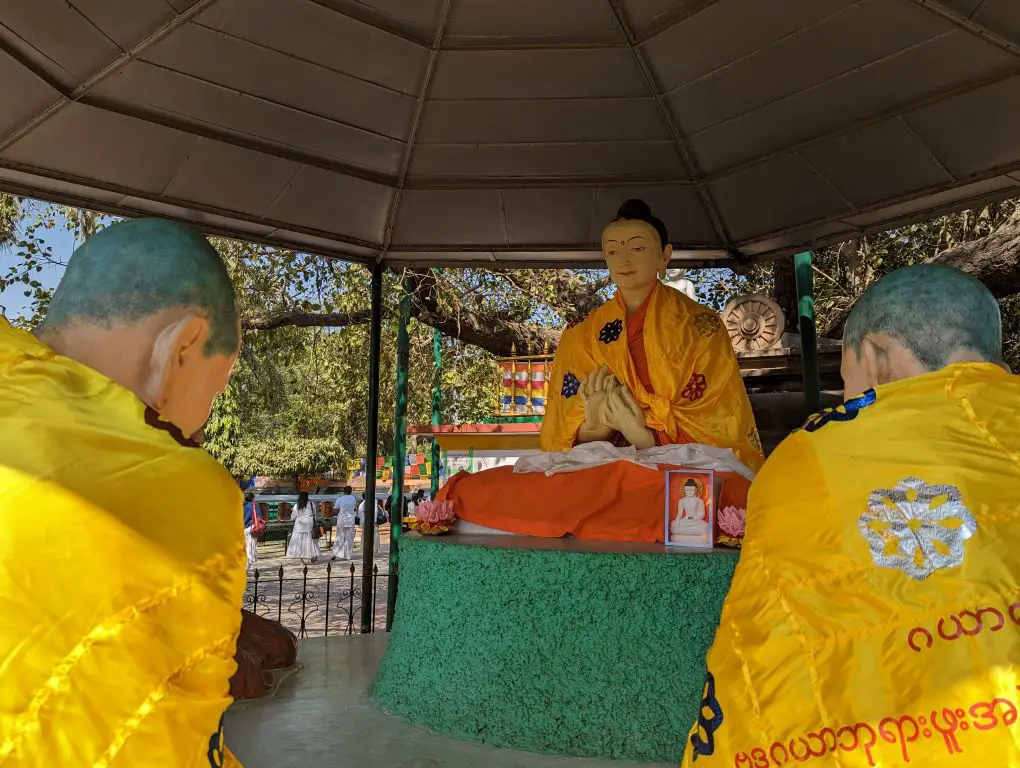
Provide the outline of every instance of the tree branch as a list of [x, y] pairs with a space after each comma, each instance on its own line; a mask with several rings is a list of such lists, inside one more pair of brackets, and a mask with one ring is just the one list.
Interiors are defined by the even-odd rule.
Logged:
[[463, 342], [480, 347], [497, 356], [530, 355], [554, 352], [561, 332], [539, 326], [502, 319], [497, 316], [480, 316], [474, 312], [463, 310], [455, 315], [437, 314], [421, 306], [411, 311], [419, 321]]
[[436, 280], [430, 272], [418, 270], [407, 270], [406, 275], [412, 284], [412, 313], [419, 321], [463, 342], [480, 347], [497, 356], [536, 354], [554, 351], [559, 337], [559, 331], [531, 324], [510, 320], [497, 314], [480, 314], [468, 308], [452, 294], [453, 310], [447, 310], [440, 307]]
[[[436, 302], [426, 295], [415, 295], [412, 301], [412, 316], [421, 322], [441, 331], [448, 336], [482, 348], [497, 356], [508, 356], [515, 352], [522, 355], [555, 351], [560, 331], [508, 320], [497, 315], [482, 315], [461, 307], [455, 312], [439, 311]], [[263, 317], [243, 318], [242, 327], [246, 330], [264, 331], [285, 327], [343, 327], [368, 324], [370, 320], [369, 309], [343, 313], [285, 312]]]
[[1015, 294], [1020, 288], [1020, 207], [996, 231], [980, 239], [960, 244], [943, 252], [932, 259], [930, 263], [940, 263], [959, 269], [976, 277], [999, 299]]
[[370, 310], [359, 310], [350, 312], [338, 313], [315, 313], [296, 311], [279, 313], [267, 316], [257, 317], [247, 317], [242, 319], [242, 329], [247, 330], [257, 330], [262, 331], [285, 327], [343, 327], [370, 323], [371, 315]]
[[[403, 277], [409, 278], [412, 292], [412, 316], [422, 323], [437, 329], [448, 336], [479, 347], [497, 356], [540, 354], [555, 351], [561, 331], [514, 319], [500, 312], [478, 312], [458, 294], [456, 286], [443, 284], [443, 278], [429, 270], [407, 269], [402, 272]], [[544, 273], [541, 278], [544, 284], [553, 288], [556, 295], [555, 305], [569, 320], [580, 319], [603, 302], [599, 292], [612, 283], [608, 277], [590, 283], [583, 275], [570, 272]], [[370, 309], [336, 313], [319, 313], [292, 311], [243, 318], [242, 326], [246, 330], [263, 331], [286, 327], [345, 327], [370, 323]], [[523, 283], [514, 275], [503, 273], [502, 277], [522, 293], [530, 293], [531, 285]], [[440, 289], [445, 300], [440, 302]]]
[[[928, 263], [939, 263], [959, 269], [976, 277], [999, 299], [1020, 293], [1020, 207], [997, 230], [984, 237], [956, 245], [931, 258]], [[820, 335], [831, 338], [841, 338], [846, 321], [855, 303], [851, 303], [831, 319]]]

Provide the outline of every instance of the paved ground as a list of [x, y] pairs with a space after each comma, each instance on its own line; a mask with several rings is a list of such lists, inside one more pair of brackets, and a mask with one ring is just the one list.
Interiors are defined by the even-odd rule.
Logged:
[[[328, 536], [320, 540], [321, 555], [318, 561], [305, 566], [298, 560], [287, 558], [283, 541], [275, 541], [259, 545], [258, 579], [256, 584], [255, 573], [249, 573], [244, 607], [276, 620], [300, 636], [309, 636], [358, 633], [360, 629], [363, 600], [361, 528], [356, 534], [354, 559], [333, 561], [329, 548], [331, 541]], [[374, 562], [379, 574], [374, 582], [374, 625], [376, 629], [385, 629], [386, 605], [388, 586], [390, 536], [388, 524], [380, 529], [381, 547], [375, 554]]]
[[363, 766], [370, 768], [579, 768], [623, 768], [633, 763], [567, 758], [496, 749], [435, 734], [386, 713], [369, 699], [369, 690], [389, 638], [384, 632], [361, 637], [315, 638], [301, 641], [298, 670], [282, 682], [273, 697], [235, 704], [226, 712], [225, 741], [246, 768], [299, 768], [330, 765]]

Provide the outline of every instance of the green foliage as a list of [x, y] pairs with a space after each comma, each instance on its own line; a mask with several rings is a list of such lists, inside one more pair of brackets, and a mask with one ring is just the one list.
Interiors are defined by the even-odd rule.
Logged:
[[55, 268], [62, 272], [71, 253], [54, 255], [52, 242], [48, 242], [59, 229], [72, 232], [76, 243], [116, 220], [102, 214], [20, 198], [0, 192], [0, 256], [10, 256], [10, 263], [0, 277], [0, 294], [19, 289], [28, 301], [30, 313], [10, 318], [15, 325], [28, 328], [37, 326], [48, 307], [54, 289], [43, 286], [40, 276], [44, 270]]
[[204, 447], [233, 474], [242, 474], [235, 469], [242, 432], [241, 410], [238, 403], [237, 384], [232, 380], [218, 400], [204, 431], [205, 437]]
[[279, 436], [270, 440], [260, 439], [245, 439], [238, 447], [232, 468], [235, 473], [241, 475], [266, 475], [278, 478], [295, 477], [299, 475], [317, 475], [333, 471], [337, 467], [345, 466], [349, 456], [334, 441], [322, 438], [298, 438], [287, 436]]
[[[334, 328], [281, 328], [244, 334], [241, 354], [230, 385], [217, 402], [205, 432], [210, 452], [236, 474], [296, 475], [345, 470], [347, 463], [364, 456], [368, 384], [369, 326], [357, 324]], [[417, 290], [431, 293], [439, 310], [467, 325], [496, 329], [509, 322], [554, 328], [584, 314], [612, 294], [603, 270], [564, 270], [554, 271], [451, 269], [429, 276]], [[213, 240], [229, 269], [244, 317], [296, 312], [355, 313], [368, 310], [369, 274], [365, 267], [238, 241]], [[998, 228], [1018, 203], [1009, 201], [860, 239], [819, 251], [814, 259], [816, 304], [821, 329], [836, 319], [872, 281], [897, 266], [924, 261], [955, 244], [976, 239]], [[29, 301], [29, 311], [11, 321], [32, 328], [45, 311], [50, 295], [38, 276], [45, 269], [60, 269], [70, 253], [54, 254], [51, 241], [55, 231], [70, 230], [77, 242], [113, 220], [107, 216], [0, 195], [0, 291], [21, 291]], [[492, 414], [499, 388], [496, 361], [483, 349], [446, 337], [441, 378], [444, 423], [477, 422]], [[396, 308], [402, 274], [387, 274], [384, 288], [385, 316], [382, 339], [379, 451], [384, 456], [392, 450], [394, 424]], [[776, 285], [772, 265], [760, 265], [739, 274], [723, 269], [689, 271], [701, 301], [720, 310], [733, 296], [752, 292], [775, 293]], [[408, 424], [429, 424], [433, 381], [432, 329], [413, 319], [410, 326]], [[1002, 301], [1007, 361], [1020, 369], [1020, 296]], [[429, 440], [409, 439], [408, 451], [428, 451]]]
[[[292, 475], [334, 470], [343, 473], [349, 460], [361, 460], [366, 444], [369, 326], [354, 325], [342, 328], [281, 328], [268, 332], [247, 332], [230, 389], [217, 401], [207, 434], [212, 453], [239, 473]], [[215, 241], [237, 286], [243, 313], [250, 316], [290, 312], [354, 312], [368, 309], [370, 278], [365, 267], [233, 241]], [[447, 340], [442, 375], [445, 415], [473, 420], [489, 414], [496, 401], [496, 367], [491, 355]], [[391, 312], [383, 325], [381, 360], [379, 454], [391, 453], [394, 433], [396, 308], [399, 297], [399, 277], [387, 275], [383, 298]], [[413, 320], [410, 326], [408, 424], [425, 424], [430, 422], [433, 371], [432, 329]], [[225, 434], [219, 426], [235, 417], [241, 422], [235, 433]], [[427, 450], [412, 439], [408, 450]]]
[[1003, 359], [1014, 372], [1020, 373], [1020, 293], [1000, 301], [1000, 309], [1002, 314], [1003, 332]]
[[0, 193], [0, 248], [9, 248], [14, 241], [20, 219], [20, 202], [18, 198], [6, 193]]
[[[991, 204], [979, 209], [962, 212], [849, 241], [814, 252], [813, 260], [815, 307], [819, 328], [824, 330], [850, 308], [866, 288], [885, 274], [900, 267], [927, 261], [951, 247], [983, 237], [998, 229], [1020, 205], [1020, 200], [1014, 199]], [[750, 270], [743, 277], [743, 291], [775, 294], [774, 272], [771, 265], [761, 265]]]

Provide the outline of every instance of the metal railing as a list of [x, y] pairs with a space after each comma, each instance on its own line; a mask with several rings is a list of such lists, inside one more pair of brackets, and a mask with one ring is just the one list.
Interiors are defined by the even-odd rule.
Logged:
[[[246, 610], [276, 621], [293, 632], [300, 638], [318, 636], [360, 634], [360, 618], [365, 599], [361, 585], [361, 572], [352, 562], [349, 567], [334, 567], [330, 561], [325, 567], [325, 577], [321, 576], [323, 569], [302, 566], [300, 578], [286, 577], [283, 565], [269, 569], [255, 569], [247, 584], [243, 606]], [[377, 564], [372, 569], [371, 622], [372, 631], [384, 631], [386, 627], [386, 607], [390, 584], [390, 573], [381, 573]]]

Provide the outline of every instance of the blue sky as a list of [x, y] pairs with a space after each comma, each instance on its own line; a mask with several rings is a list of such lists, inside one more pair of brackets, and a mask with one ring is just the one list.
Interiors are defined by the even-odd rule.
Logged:
[[[30, 313], [30, 299], [24, 296], [24, 287], [20, 284], [15, 284], [0, 293], [0, 306], [7, 317], [11, 319]], [[51, 247], [54, 258], [65, 263], [75, 248], [74, 234], [61, 226], [57, 226], [43, 235]], [[58, 265], [45, 265], [42, 272], [37, 275], [37, 279], [47, 288], [55, 287], [63, 273], [63, 267]], [[0, 249], [0, 277], [6, 274], [12, 266], [18, 262], [17, 247], [7, 249]]]

